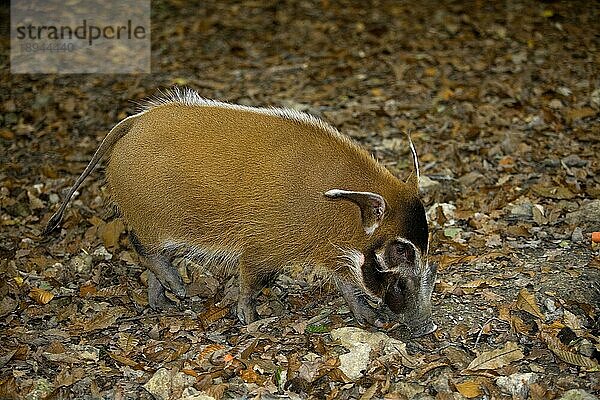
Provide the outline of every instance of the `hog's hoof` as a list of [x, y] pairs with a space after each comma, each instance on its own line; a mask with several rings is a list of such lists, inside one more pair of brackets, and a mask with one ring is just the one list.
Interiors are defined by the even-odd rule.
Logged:
[[437, 325], [432, 321], [428, 322], [428, 323], [417, 328], [410, 328], [411, 336], [413, 338], [424, 336], [433, 332], [437, 329]]
[[177, 307], [176, 303], [171, 300], [164, 295], [164, 293], [153, 294], [149, 292], [148, 295], [148, 299], [150, 307], [155, 310], [165, 310], [172, 309]]
[[239, 320], [243, 325], [247, 325], [257, 320], [258, 319], [258, 315], [255, 308], [253, 302], [243, 301], [242, 302], [238, 302], [237, 307], [236, 313]]
[[148, 278], [148, 301], [151, 308], [155, 310], [162, 310], [176, 308], [176, 304], [165, 296], [165, 289], [161, 283], [153, 273], [149, 271]]
[[169, 276], [167, 280], [165, 280], [166, 285], [166, 289], [168, 290], [180, 299], [184, 299], [187, 295], [185, 285], [180, 275], [178, 273], [175, 275]]

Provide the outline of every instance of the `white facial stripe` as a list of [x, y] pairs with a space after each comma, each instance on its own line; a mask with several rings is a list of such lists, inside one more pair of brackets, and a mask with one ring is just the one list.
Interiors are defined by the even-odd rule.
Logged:
[[[382, 248], [375, 252], [375, 256], [378, 266], [379, 266], [378, 271], [384, 273], [388, 272], [391, 273], [395, 273], [399, 272], [398, 269], [393, 266], [391, 268], [386, 265], [384, 254], [385, 250], [386, 249]], [[415, 262], [419, 269], [419, 273], [427, 270], [427, 268], [423, 268], [422, 261], [421, 251], [409, 240], [402, 237], [398, 237], [394, 239], [396, 241], [408, 244], [412, 247], [415, 253]]]
[[365, 233], [368, 235], [372, 235], [375, 231], [379, 224], [376, 223], [370, 226], [365, 228]]
[[332, 245], [341, 253], [337, 256], [341, 260], [342, 266], [350, 270], [353, 280], [353, 284], [361, 288], [362, 292], [368, 296], [371, 301], [378, 304], [382, 302], [382, 299], [370, 291], [365, 285], [362, 271], [362, 267], [365, 262], [365, 257], [363, 253], [356, 249], [350, 248], [343, 248], [332, 243]]
[[360, 283], [362, 280], [362, 267], [365, 261], [364, 255], [359, 250], [350, 248], [351, 249], [345, 249], [338, 246], [334, 245], [341, 253], [337, 256], [341, 261], [343, 265], [347, 266], [350, 270], [356, 281], [356, 282]]

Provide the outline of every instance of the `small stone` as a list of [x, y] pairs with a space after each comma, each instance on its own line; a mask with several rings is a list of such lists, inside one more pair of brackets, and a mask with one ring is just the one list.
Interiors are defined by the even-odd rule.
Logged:
[[332, 330], [330, 334], [333, 339], [340, 342], [342, 346], [350, 351], [339, 356], [340, 364], [340, 369], [350, 379], [355, 380], [364, 376], [364, 371], [369, 367], [371, 349], [379, 347], [383, 342], [383, 352], [387, 354], [394, 353], [398, 353], [404, 365], [408, 367], [413, 368], [418, 365], [417, 361], [406, 352], [406, 344], [381, 332], [369, 332], [357, 327], [345, 327]]
[[521, 220], [527, 220], [532, 218], [533, 216], [533, 205], [530, 203], [520, 203], [522, 204], [517, 204], [513, 206], [510, 210], [510, 212], [511, 216]]
[[568, 88], [563, 86], [556, 88], [556, 92], [560, 94], [561, 95], [566, 97], [571, 95], [572, 93], [572, 91]]
[[92, 254], [92, 256], [98, 259], [101, 259], [107, 261], [112, 259], [113, 255], [109, 252], [107, 250], [104, 246], [100, 245]]
[[180, 400], [215, 400], [215, 398], [213, 397], [198, 391], [198, 390], [192, 387], [188, 387], [183, 391], [182, 396]]
[[444, 235], [449, 238], [451, 239], [455, 239], [462, 231], [462, 229], [458, 227], [450, 227], [444, 229]]
[[549, 312], [552, 313], [556, 311], [556, 305], [553, 299], [549, 298], [548, 298], [544, 301], [544, 305]]
[[442, 213], [448, 222], [447, 221], [447, 225], [451, 225], [454, 224], [454, 220], [456, 208], [457, 207], [449, 203], [436, 203], [431, 206], [427, 212], [427, 216], [429, 221], [437, 221], [438, 207]]
[[567, 391], [566, 391], [559, 400], [598, 400], [598, 397], [595, 396], [581, 389], [572, 389]]
[[571, 241], [576, 243], [580, 243], [584, 241], [583, 229], [582, 231], [581, 227], [576, 227], [573, 231], [572, 235], [571, 236]]
[[582, 339], [580, 344], [579, 347], [579, 352], [583, 355], [587, 357], [592, 357], [595, 350], [596, 350], [595, 345], [588, 340], [586, 339]]
[[75, 256], [70, 262], [71, 266], [74, 267], [77, 272], [80, 273], [87, 271], [91, 268], [93, 260], [92, 255], [82, 252], [81, 255]]
[[51, 204], [57, 204], [60, 200], [59, 196], [57, 194], [53, 193], [49, 195], [49, 200]]
[[391, 393], [397, 393], [403, 396], [408, 399], [414, 399], [425, 391], [424, 387], [416, 383], [413, 383], [400, 381], [400, 382], [391, 385], [390, 390]]
[[446, 368], [441, 374], [431, 380], [430, 385], [437, 393], [452, 393], [453, 391], [450, 386], [449, 381], [448, 373]]
[[538, 375], [534, 373], [516, 373], [506, 377], [500, 377], [496, 379], [496, 383], [501, 390], [506, 393], [512, 395], [513, 399], [527, 399], [529, 392], [529, 386], [537, 381]]
[[587, 166], [589, 162], [586, 160], [582, 159], [577, 155], [573, 154], [568, 156], [561, 159], [562, 160], [560, 161], [568, 167], [583, 167]]
[[422, 191], [426, 191], [430, 190], [435, 187], [440, 185], [440, 183], [422, 174], [419, 178], [419, 187]]
[[51, 393], [53, 392], [54, 386], [52, 383], [45, 378], [41, 378], [34, 381], [32, 387], [27, 395], [27, 399], [43, 399]]
[[484, 180], [484, 175], [478, 172], [474, 171], [472, 171], [458, 178], [458, 180], [462, 185], [467, 186], [471, 186], [477, 182], [482, 180], [483, 178]]
[[545, 215], [545, 211], [543, 206], [538, 204], [534, 204], [532, 210], [532, 217], [535, 223], [539, 225], [543, 225], [547, 223], [548, 221]]
[[339, 356], [340, 364], [339, 368], [349, 379], [354, 380], [361, 378], [368, 367], [370, 359], [370, 355], [371, 347], [365, 344], [358, 343], [352, 347], [348, 353]]
[[597, 107], [600, 107], [600, 88], [598, 88], [591, 93], [590, 98], [591, 103]]
[[166, 368], [162, 368], [157, 371], [143, 387], [157, 400], [168, 400], [170, 393], [169, 389], [171, 377], [169, 372]]
[[173, 394], [182, 393], [188, 387], [192, 386], [197, 380], [193, 377], [175, 370], [169, 370], [165, 368], [162, 368], [157, 371], [143, 387], [157, 400], [167, 400], [171, 398]]
[[580, 226], [586, 231], [600, 231], [600, 200], [594, 200], [580, 206], [578, 210], [570, 213], [566, 215], [565, 220], [569, 224]]
[[559, 109], [563, 107], [563, 103], [558, 99], [552, 99], [548, 104], [549, 107], [553, 109]]

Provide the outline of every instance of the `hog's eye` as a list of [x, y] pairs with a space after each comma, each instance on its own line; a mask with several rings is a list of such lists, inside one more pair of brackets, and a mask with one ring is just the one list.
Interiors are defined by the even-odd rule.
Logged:
[[394, 265], [407, 263], [410, 264], [414, 263], [415, 259], [415, 252], [413, 247], [409, 243], [401, 242], [393, 242], [388, 248], [388, 252], [387, 257], [390, 262]]

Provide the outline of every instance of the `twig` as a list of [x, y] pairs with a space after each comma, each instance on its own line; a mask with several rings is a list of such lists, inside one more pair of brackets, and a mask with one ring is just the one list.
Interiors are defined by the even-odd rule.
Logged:
[[478, 335], [476, 339], [474, 347], [477, 347], [484, 329], [486, 325], [487, 325], [493, 321], [503, 322], [508, 324], [508, 322], [502, 320], [495, 317], [493, 317], [489, 319], [484, 323], [479, 331]]

